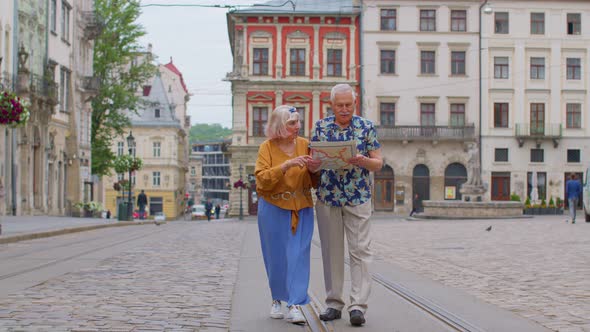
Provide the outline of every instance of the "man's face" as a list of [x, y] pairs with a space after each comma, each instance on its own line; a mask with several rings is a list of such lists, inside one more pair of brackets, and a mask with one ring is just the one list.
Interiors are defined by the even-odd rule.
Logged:
[[345, 126], [349, 125], [355, 110], [355, 102], [352, 93], [348, 92], [343, 93], [336, 93], [332, 102], [332, 106], [335, 118], [335, 122], [341, 126]]

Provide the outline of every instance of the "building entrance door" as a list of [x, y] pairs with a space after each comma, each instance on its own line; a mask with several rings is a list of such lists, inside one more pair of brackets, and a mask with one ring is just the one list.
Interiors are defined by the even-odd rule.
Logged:
[[510, 200], [510, 172], [493, 172], [492, 175], [492, 181], [491, 179], [492, 184], [491, 199], [494, 201], [506, 201]]
[[421, 212], [422, 201], [430, 199], [430, 185], [429, 170], [427, 166], [423, 164], [419, 164], [414, 167], [413, 174], [413, 178], [412, 183], [413, 193], [412, 198], [418, 193], [418, 198], [417, 202]]
[[393, 196], [394, 182], [394, 173], [392, 168], [388, 165], [384, 165], [384, 167], [379, 171], [375, 173], [375, 181], [374, 204], [375, 210], [384, 211], [394, 211], [394, 200]]

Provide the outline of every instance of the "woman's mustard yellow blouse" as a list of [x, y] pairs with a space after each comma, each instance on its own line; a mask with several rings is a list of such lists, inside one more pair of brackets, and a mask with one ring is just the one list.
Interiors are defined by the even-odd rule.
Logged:
[[308, 140], [299, 136], [296, 140], [296, 145], [294, 154], [289, 156], [278, 147], [273, 140], [267, 140], [260, 145], [255, 171], [256, 179], [256, 190], [258, 195], [262, 197], [268, 202], [278, 207], [292, 211], [291, 218], [291, 229], [294, 235], [298, 222], [298, 211], [303, 208], [309, 207], [313, 207], [313, 202], [311, 194], [312, 182], [312, 177], [306, 167], [293, 167], [287, 170], [284, 175], [280, 166], [286, 161], [295, 157], [309, 154]]

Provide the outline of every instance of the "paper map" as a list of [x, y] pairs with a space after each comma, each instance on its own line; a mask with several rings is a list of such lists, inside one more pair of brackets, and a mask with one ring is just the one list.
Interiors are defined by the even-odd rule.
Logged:
[[312, 158], [318, 160], [322, 160], [321, 169], [351, 169], [352, 165], [348, 164], [346, 161], [357, 154], [356, 146], [354, 141], [335, 141], [331, 142], [310, 142], [310, 149]]

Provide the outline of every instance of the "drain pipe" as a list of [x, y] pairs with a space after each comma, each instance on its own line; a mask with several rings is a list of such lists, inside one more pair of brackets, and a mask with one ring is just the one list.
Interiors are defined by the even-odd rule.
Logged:
[[[485, 0], [479, 7], [479, 12], [478, 10], [479, 18], [478, 45], [479, 67], [479, 121], [478, 130], [479, 152], [480, 178], [482, 178], [482, 171], [483, 173], [482, 162], [482, 105], [483, 107], [482, 98], [482, 50], [481, 46], [482, 40], [482, 8], [488, 4], [488, 0]], [[491, 8], [487, 7], [483, 10], [487, 13], [491, 13]]]

